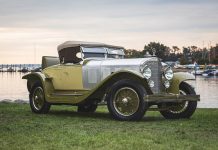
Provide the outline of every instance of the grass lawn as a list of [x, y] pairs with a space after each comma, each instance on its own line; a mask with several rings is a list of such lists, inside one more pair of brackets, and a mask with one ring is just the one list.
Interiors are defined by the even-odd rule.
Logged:
[[113, 120], [108, 113], [106, 107], [100, 106], [95, 113], [92, 114], [76, 113], [76, 107], [68, 106], [52, 106], [50, 113], [45, 115], [38, 115], [31, 112], [28, 104], [0, 103], [0, 150], [11, 149], [87, 149], [117, 149], [115, 150], [124, 149], [147, 149], [153, 149], [157, 150], [162, 149], [182, 149], [187, 150], [214, 149], [218, 149], [218, 109], [198, 109], [191, 119], [173, 120], [166, 120], [157, 112], [147, 112], [143, 120], [139, 122], [122, 122]]

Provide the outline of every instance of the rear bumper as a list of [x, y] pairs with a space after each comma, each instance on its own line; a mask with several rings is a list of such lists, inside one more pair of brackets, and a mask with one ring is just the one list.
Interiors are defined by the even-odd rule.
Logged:
[[162, 103], [163, 102], [176, 102], [191, 101], [200, 101], [200, 95], [186, 95], [170, 94], [155, 94], [153, 95], [146, 95], [144, 98], [145, 101], [148, 102]]

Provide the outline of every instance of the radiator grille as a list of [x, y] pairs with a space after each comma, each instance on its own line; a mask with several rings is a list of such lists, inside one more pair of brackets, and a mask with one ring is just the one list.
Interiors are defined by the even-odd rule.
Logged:
[[150, 79], [148, 79], [154, 81], [154, 87], [151, 88], [152, 92], [155, 93], [160, 93], [162, 88], [161, 77], [162, 79], [161, 69], [162, 71], [161, 63], [158, 59], [157, 60], [153, 60], [146, 63], [146, 65], [148, 65], [152, 72], [152, 75]]

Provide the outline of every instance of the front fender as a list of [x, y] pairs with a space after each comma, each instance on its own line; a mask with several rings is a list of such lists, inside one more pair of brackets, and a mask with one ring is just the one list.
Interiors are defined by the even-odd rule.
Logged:
[[174, 76], [171, 82], [171, 85], [169, 89], [168, 90], [169, 93], [179, 94], [179, 87], [181, 83], [182, 82], [188, 80], [195, 80], [195, 76], [189, 73], [183, 72], [176, 72], [178, 73], [174, 73]]
[[90, 100], [94, 98], [94, 99], [98, 98], [102, 98], [104, 95], [104, 94], [109, 92], [110, 91], [110, 87], [116, 82], [123, 79], [127, 79], [134, 80], [136, 82], [140, 83], [145, 89], [148, 95], [149, 94], [153, 94], [149, 86], [147, 81], [141, 74], [136, 71], [132, 70], [121, 70], [114, 73], [113, 73], [106, 78], [102, 81], [94, 88], [90, 91], [88, 95], [86, 95], [83, 97], [80, 98], [83, 99], [87, 99], [84, 101], [81, 100], [81, 103], [85, 103]]
[[146, 90], [149, 94], [152, 94], [152, 92], [150, 88], [146, 79], [138, 72], [134, 70], [119, 70], [121, 71], [116, 71], [118, 72], [113, 73], [103, 80], [96, 88], [98, 89], [103, 85], [107, 83], [110, 83], [111, 85], [117, 81], [124, 79], [128, 79], [137, 81], [143, 85]]

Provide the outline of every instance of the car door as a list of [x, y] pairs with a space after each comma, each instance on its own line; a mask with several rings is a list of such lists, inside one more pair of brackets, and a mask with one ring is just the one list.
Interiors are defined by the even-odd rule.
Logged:
[[78, 64], [62, 64], [64, 65], [60, 65], [50, 68], [47, 69], [43, 72], [46, 74], [51, 78], [53, 85], [55, 90], [82, 90], [83, 88], [82, 70], [82, 65]]

